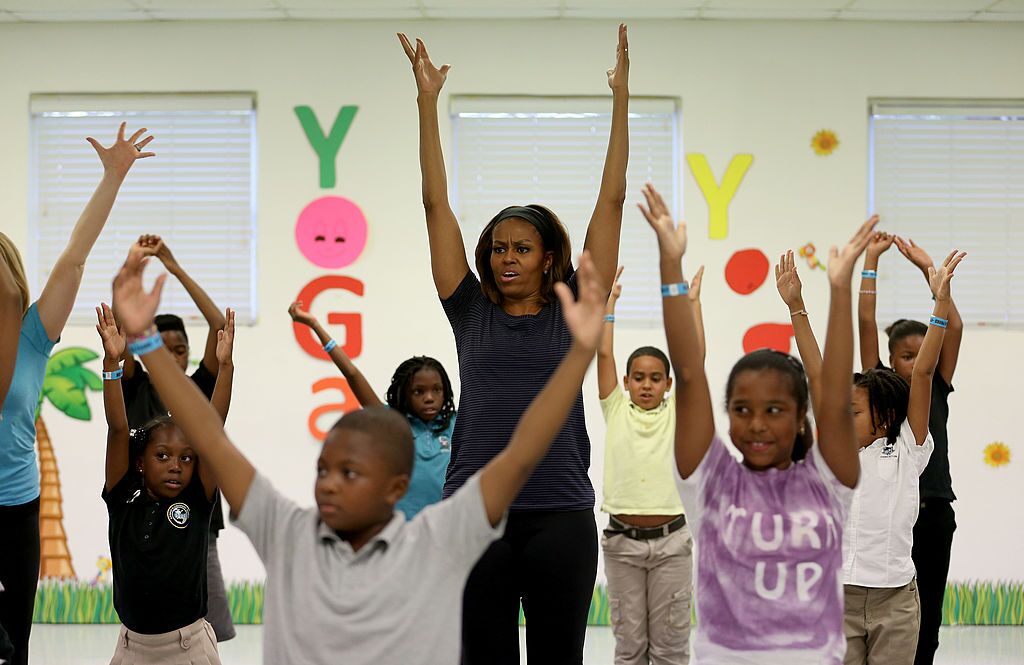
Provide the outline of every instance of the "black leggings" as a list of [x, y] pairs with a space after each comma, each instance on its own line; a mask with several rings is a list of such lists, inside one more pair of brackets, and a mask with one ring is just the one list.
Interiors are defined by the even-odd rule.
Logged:
[[593, 510], [562, 512], [517, 512], [509, 515], [503, 538], [490, 546], [470, 574], [464, 594], [462, 645], [464, 665], [518, 665], [520, 661], [518, 623], [520, 599], [525, 613], [528, 660], [532, 664], [582, 665], [586, 625], [596, 578], [598, 545], [596, 521]]
[[913, 531], [914, 542], [912, 556], [917, 572], [917, 584], [920, 598], [921, 612], [920, 631], [915, 660], [915, 665], [931, 665], [939, 643], [939, 630], [941, 625], [944, 594], [948, 575], [953, 534], [956, 528], [955, 515], [950, 501], [939, 499], [922, 499], [918, 518]]
[[4, 546], [0, 548], [0, 580], [5, 590], [0, 593], [0, 621], [14, 647], [13, 665], [27, 665], [29, 642], [40, 563], [40, 538], [39, 525], [40, 503], [38, 498], [30, 503], [14, 506], [0, 506], [0, 535], [4, 540]]

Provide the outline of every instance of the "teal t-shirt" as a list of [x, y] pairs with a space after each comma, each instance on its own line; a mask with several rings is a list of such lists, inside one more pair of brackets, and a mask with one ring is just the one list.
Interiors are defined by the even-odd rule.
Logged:
[[451, 454], [451, 440], [456, 418], [453, 414], [447, 427], [438, 432], [433, 430], [439, 425], [439, 419], [427, 424], [416, 416], [406, 415], [413, 433], [415, 450], [414, 468], [407, 493], [397, 504], [396, 509], [402, 511], [409, 521], [425, 507], [441, 500], [446, 473]]
[[35, 451], [35, 415], [50, 353], [56, 342], [49, 340], [38, 313], [37, 305], [33, 303], [23, 318], [21, 329], [14, 373], [9, 391], [4, 402], [0, 430], [0, 505], [7, 506], [21, 505], [32, 501], [40, 495], [39, 473]]

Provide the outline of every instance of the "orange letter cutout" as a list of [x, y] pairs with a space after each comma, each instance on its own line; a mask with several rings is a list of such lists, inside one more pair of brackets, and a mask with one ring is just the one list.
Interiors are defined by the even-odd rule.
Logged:
[[326, 436], [326, 432], [319, 429], [318, 421], [321, 416], [331, 412], [338, 412], [342, 415], [360, 408], [359, 403], [345, 379], [340, 377], [331, 377], [316, 381], [311, 387], [313, 394], [329, 389], [337, 389], [341, 391], [345, 400], [341, 403], [326, 404], [316, 408], [309, 414], [308, 427], [310, 433], [317, 441], [323, 441]]
[[[341, 289], [362, 297], [364, 293], [364, 284], [360, 280], [340, 275], [330, 275], [319, 277], [311, 281], [301, 290], [296, 299], [302, 301], [305, 308], [311, 311], [313, 302], [324, 290]], [[356, 358], [361, 354], [362, 346], [361, 315], [357, 313], [344, 313], [332, 312], [327, 314], [327, 323], [344, 325], [345, 331], [345, 340], [342, 350], [351, 358]], [[330, 360], [328, 354], [324, 352], [318, 339], [309, 327], [293, 322], [293, 330], [296, 341], [305, 352], [316, 359]]]

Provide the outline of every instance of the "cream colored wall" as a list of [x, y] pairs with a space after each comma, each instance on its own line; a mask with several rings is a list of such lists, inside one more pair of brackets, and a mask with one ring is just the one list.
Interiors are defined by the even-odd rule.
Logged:
[[[237, 381], [229, 432], [254, 463], [296, 500], [310, 505], [317, 447], [305, 429], [311, 408], [336, 399], [310, 394], [313, 380], [334, 375], [332, 367], [306, 357], [292, 337], [284, 309], [307, 281], [322, 273], [299, 255], [291, 234], [301, 208], [318, 196], [317, 163], [291, 108], [309, 104], [327, 124], [342, 104], [358, 104], [359, 113], [338, 158], [338, 193], [359, 203], [370, 221], [370, 240], [361, 260], [341, 273], [366, 281], [363, 299], [339, 298], [330, 309], [363, 313], [365, 349], [359, 364], [381, 390], [398, 360], [416, 353], [432, 353], [455, 370], [453, 339], [431, 285], [419, 196], [414, 85], [394, 33], [398, 29], [424, 37], [436, 61], [454, 64], [446, 90], [453, 94], [605, 95], [604, 69], [613, 63], [615, 25], [609, 22], [431, 22], [416, 23], [321, 23], [0, 25], [0, 172], [2, 229], [27, 247], [29, 95], [48, 92], [253, 91], [258, 97], [259, 179], [259, 324], [240, 331], [236, 345]], [[867, 99], [874, 97], [1024, 97], [1024, 29], [1016, 25], [661, 22], [631, 24], [632, 93], [677, 96], [683, 99], [685, 151], [705, 153], [719, 178], [732, 153], [751, 152], [756, 158], [731, 208], [730, 238], [709, 241], [705, 203], [685, 167], [681, 170], [694, 259], [710, 266], [705, 291], [709, 345], [708, 367], [716, 401], [747, 326], [764, 321], [787, 321], [771, 283], [745, 299], [728, 290], [721, 275], [725, 262], [735, 249], [759, 246], [770, 256], [812, 240], [820, 248], [844, 240], [866, 213]], [[981, 448], [996, 439], [1024, 451], [1015, 417], [1013, 371], [1024, 332], [970, 329], [966, 335], [952, 406], [950, 433], [959, 523], [951, 574], [957, 578], [1024, 578], [1017, 554], [1024, 545], [1024, 525], [1005, 516], [1019, 503], [1024, 462], [993, 470], [981, 464]], [[96, 556], [106, 553], [106, 520], [99, 496], [104, 439], [100, 395], [92, 394], [93, 422], [71, 421], [48, 406], [44, 409], [60, 462], [67, 527], [79, 576], [92, 577]], [[221, 555], [228, 578], [261, 576], [260, 565], [242, 534], [230, 528], [222, 538]], [[592, 476], [600, 487], [602, 426], [592, 376], [585, 387], [594, 449]], [[805, 273], [810, 311], [821, 335], [827, 303], [823, 276]], [[827, 126], [843, 141], [834, 157], [818, 159], [807, 146], [812, 133]], [[642, 343], [664, 344], [660, 330], [620, 331], [617, 340], [620, 358]], [[80, 326], [66, 331], [63, 343], [97, 347], [94, 330]], [[447, 123], [441, 133], [451, 145]]]

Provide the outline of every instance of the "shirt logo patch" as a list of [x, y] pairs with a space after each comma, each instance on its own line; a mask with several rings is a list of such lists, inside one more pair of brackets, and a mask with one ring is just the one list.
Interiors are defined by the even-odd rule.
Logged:
[[442, 450], [448, 450], [450, 447], [450, 441], [448, 437], [443, 435], [438, 437], [438, 441]]
[[886, 442], [883, 446], [881, 453], [881, 458], [892, 458], [897, 457], [895, 450], [895, 442], [886, 441]]
[[168, 508], [167, 515], [168, 521], [176, 528], [182, 529], [187, 526], [190, 515], [190, 508], [184, 503], [179, 502], [173, 504]]

